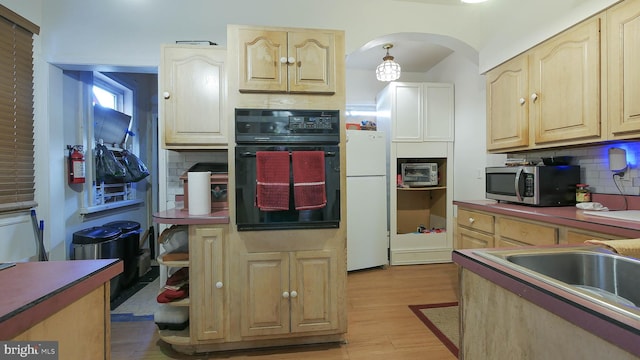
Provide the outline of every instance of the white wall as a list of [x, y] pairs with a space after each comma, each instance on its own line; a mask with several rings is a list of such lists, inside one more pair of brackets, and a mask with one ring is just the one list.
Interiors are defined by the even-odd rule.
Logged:
[[493, 33], [480, 49], [480, 71], [483, 73], [492, 68], [554, 35], [622, 0], [538, 0], [534, 1], [510, 1], [512, 17], [502, 14], [496, 19]]
[[454, 53], [448, 57], [428, 72], [429, 81], [453, 83], [455, 92], [455, 132], [454, 155], [454, 200], [483, 199], [485, 186], [484, 168], [488, 165], [505, 158], [505, 155], [491, 155], [486, 153], [486, 122], [485, 89], [485, 77], [478, 74], [478, 65], [456, 53]]

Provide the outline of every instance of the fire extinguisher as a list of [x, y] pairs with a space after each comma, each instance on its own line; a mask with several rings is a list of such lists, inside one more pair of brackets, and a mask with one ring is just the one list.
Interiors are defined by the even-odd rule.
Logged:
[[82, 152], [82, 145], [71, 146], [69, 152], [69, 184], [80, 184], [85, 182], [85, 158]]

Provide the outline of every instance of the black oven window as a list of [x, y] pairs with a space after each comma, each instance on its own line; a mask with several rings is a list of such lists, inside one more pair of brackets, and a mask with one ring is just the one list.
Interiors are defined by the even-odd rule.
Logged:
[[[239, 231], [256, 230], [300, 229], [325, 228], [339, 228], [340, 214], [340, 164], [339, 147], [335, 145], [306, 145], [287, 146], [266, 145], [262, 146], [236, 146], [236, 223]], [[257, 200], [257, 163], [256, 152], [265, 152], [274, 151], [285, 152], [290, 160], [292, 152], [301, 151], [320, 151], [324, 153], [324, 164], [326, 205], [313, 209], [296, 209], [295, 191], [292, 166], [288, 166], [288, 174], [284, 176], [287, 184], [282, 190], [287, 192], [288, 202], [284, 207], [273, 210], [261, 209]]]

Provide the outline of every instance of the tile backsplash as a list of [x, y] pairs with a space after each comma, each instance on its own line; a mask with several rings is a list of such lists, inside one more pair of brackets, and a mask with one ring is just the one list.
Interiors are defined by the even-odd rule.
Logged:
[[[581, 166], [581, 182], [589, 185], [589, 189], [594, 193], [623, 195], [640, 195], [640, 171], [638, 167], [640, 160], [640, 142], [621, 142], [609, 144], [587, 147], [547, 150], [508, 155], [509, 158], [523, 158], [530, 161], [539, 161], [542, 157], [561, 156], [572, 156], [571, 165], [577, 165]], [[609, 170], [609, 160], [608, 153], [610, 148], [620, 148], [626, 150], [626, 155], [628, 167], [623, 177], [616, 176], [614, 181], [613, 171]]]
[[167, 176], [168, 174], [167, 185], [167, 200], [172, 201], [176, 195], [184, 195], [183, 183], [180, 179], [180, 176], [192, 166], [200, 162], [228, 163], [227, 152], [223, 150], [221, 151], [190, 151], [186, 152], [170, 151], [168, 153]]

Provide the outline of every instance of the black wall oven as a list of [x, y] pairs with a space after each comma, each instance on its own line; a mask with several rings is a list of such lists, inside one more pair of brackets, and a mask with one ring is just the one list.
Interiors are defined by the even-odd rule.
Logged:
[[236, 133], [235, 162], [236, 222], [238, 231], [300, 229], [338, 228], [340, 220], [340, 131], [339, 110], [298, 110], [236, 109], [235, 115]]

